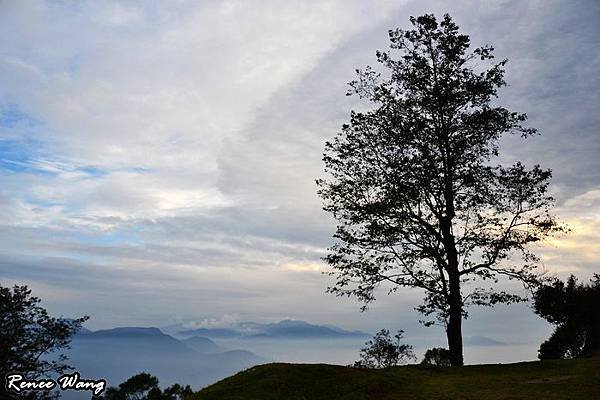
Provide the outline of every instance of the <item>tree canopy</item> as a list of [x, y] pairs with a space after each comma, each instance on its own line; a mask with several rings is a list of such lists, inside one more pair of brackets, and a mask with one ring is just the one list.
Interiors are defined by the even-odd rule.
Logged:
[[382, 72], [370, 67], [357, 71], [357, 79], [351, 82], [349, 95], [357, 95], [373, 106], [366, 112], [350, 112], [350, 120], [332, 140], [327, 142], [323, 159], [328, 178], [316, 180], [325, 208], [338, 222], [334, 243], [326, 258], [337, 281], [328, 291], [341, 296], [355, 296], [367, 305], [375, 299], [375, 289], [384, 284], [391, 292], [402, 286], [425, 290], [424, 302], [417, 310], [429, 317], [424, 324], [441, 323], [446, 329], [452, 365], [462, 365], [462, 318], [467, 317], [466, 307], [470, 305], [490, 305], [522, 301], [524, 296], [497, 289], [498, 278], [516, 279], [530, 287], [539, 280], [538, 259], [531, 245], [562, 229], [551, 213], [553, 198], [547, 193], [551, 172], [536, 165], [529, 167], [520, 162], [508, 166], [493, 163], [499, 154], [499, 140], [505, 134], [516, 134], [526, 138], [536, 133], [535, 129], [525, 126], [526, 114], [515, 112], [497, 104], [498, 89], [506, 85], [504, 76], [506, 60], [494, 62], [494, 48], [487, 45], [470, 50], [470, 40], [447, 14], [440, 21], [430, 14], [409, 19], [414, 28], [389, 30], [390, 50], [375, 52]]
[[[46, 309], [40, 306], [40, 299], [31, 295], [31, 290], [26, 286], [16, 286], [9, 288], [0, 286], [0, 376], [4, 377], [8, 372], [18, 372], [24, 375], [28, 380], [36, 380], [62, 374], [71, 368], [67, 363], [66, 355], [60, 354], [60, 350], [68, 348], [72, 337], [81, 327], [82, 323], [88, 320], [87, 316], [76, 319], [56, 318], [49, 315]], [[58, 393], [54, 392], [32, 391], [18, 395], [6, 390], [5, 385], [0, 385], [0, 399], [13, 399], [44, 400], [58, 398]]]
[[189, 385], [183, 386], [175, 384], [164, 389], [159, 388], [159, 378], [144, 372], [133, 376], [123, 382], [117, 387], [111, 387], [107, 389], [103, 396], [93, 398], [96, 400], [185, 400], [189, 398], [193, 395], [193, 391]]
[[450, 366], [450, 358], [448, 349], [442, 348], [437, 347], [433, 348], [427, 350], [424, 355], [423, 359], [421, 363], [423, 365], [448, 366]]
[[589, 285], [579, 284], [573, 274], [566, 282], [556, 279], [551, 283], [541, 286], [534, 294], [534, 310], [540, 316], [556, 326], [554, 331], [550, 338], [541, 344], [538, 355], [540, 359], [565, 358], [574, 358], [592, 355], [600, 351], [600, 275], [595, 274]]

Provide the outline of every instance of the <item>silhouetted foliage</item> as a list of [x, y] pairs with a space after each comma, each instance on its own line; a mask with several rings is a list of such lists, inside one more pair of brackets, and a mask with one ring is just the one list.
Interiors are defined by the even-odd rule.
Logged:
[[106, 390], [103, 396], [94, 398], [97, 400], [186, 400], [194, 393], [189, 385], [183, 386], [176, 384], [166, 388], [164, 390], [159, 388], [159, 379], [147, 373], [142, 373], [133, 376], [116, 387], [111, 387]]
[[382, 329], [372, 339], [365, 343], [365, 347], [361, 349], [360, 355], [361, 359], [355, 362], [353, 366], [357, 368], [387, 368], [401, 364], [416, 358], [412, 350], [414, 348], [410, 345], [401, 343], [405, 331], [399, 330], [396, 335], [392, 338], [388, 329]]
[[[81, 327], [82, 323], [88, 320], [87, 316], [75, 320], [51, 317], [46, 310], [40, 306], [40, 299], [31, 295], [31, 290], [26, 286], [16, 286], [9, 288], [0, 286], [0, 375], [3, 379], [8, 372], [17, 372], [23, 374], [27, 380], [36, 380], [44, 378], [53, 378], [73, 368], [66, 364], [67, 357], [58, 351], [68, 348], [72, 337]], [[57, 392], [32, 391], [18, 394], [7, 392], [4, 383], [0, 387], [0, 399], [40, 400], [53, 399], [59, 397]]]
[[573, 358], [588, 356], [600, 351], [600, 275], [595, 274], [589, 285], [578, 284], [576, 279], [572, 274], [566, 282], [556, 279], [551, 284], [543, 285], [534, 294], [534, 309], [537, 314], [556, 326], [554, 331], [550, 338], [541, 344], [538, 354], [539, 359]]
[[421, 364], [425, 365], [446, 366], [451, 366], [450, 359], [450, 354], [448, 349], [442, 348], [431, 348], [426, 351], [422, 360]]
[[[504, 72], [505, 60], [493, 64], [493, 47], [485, 46], [469, 51], [470, 41], [447, 14], [439, 23], [433, 14], [410, 18], [413, 30], [389, 30], [391, 51], [376, 51], [377, 60], [387, 71], [382, 75], [370, 67], [357, 71], [359, 77], [350, 84], [350, 92], [372, 103], [374, 109], [364, 112], [351, 111], [350, 119], [333, 140], [326, 143], [324, 157], [325, 171], [332, 177], [317, 180], [324, 207], [338, 222], [335, 242], [326, 258], [337, 281], [328, 291], [341, 296], [355, 296], [364, 303], [363, 310], [375, 299], [374, 290], [384, 283], [391, 293], [399, 287], [415, 287], [425, 290], [424, 302], [417, 310], [430, 318], [422, 322], [427, 325], [439, 323], [445, 326], [452, 365], [463, 365], [462, 319], [467, 317], [466, 306], [524, 301], [524, 297], [494, 289], [499, 277], [518, 280], [528, 287], [538, 282], [537, 264], [539, 260], [528, 246], [562, 229], [550, 213], [553, 200], [547, 193], [551, 172], [536, 165], [529, 169], [519, 162], [509, 166], [493, 165], [499, 153], [498, 142], [502, 135], [512, 133], [527, 137], [537, 132], [523, 125], [527, 116], [496, 105], [497, 90], [505, 85]], [[491, 283], [490, 287], [472, 286], [469, 293], [462, 293], [473, 282]]]

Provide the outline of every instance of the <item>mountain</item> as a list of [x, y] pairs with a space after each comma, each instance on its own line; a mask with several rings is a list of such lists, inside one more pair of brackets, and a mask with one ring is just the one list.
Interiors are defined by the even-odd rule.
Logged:
[[92, 333], [92, 331], [82, 326], [77, 333], [78, 334], [85, 334]]
[[86, 333], [91, 335], [95, 337], [115, 337], [138, 336], [159, 337], [168, 336], [162, 333], [160, 329], [152, 327], [118, 327], [116, 328], [93, 331], [88, 330]]
[[[110, 364], [114, 359], [122, 359], [127, 364], [140, 358], [149, 359], [158, 356], [185, 356], [194, 353], [192, 349], [176, 339], [163, 333], [157, 328], [122, 327], [113, 329], [101, 330], [76, 335], [72, 343], [72, 347], [75, 357], [92, 357], [100, 362], [106, 361]], [[124, 360], [130, 356], [135, 356], [128, 360]]]
[[315, 325], [304, 321], [296, 320], [283, 320], [276, 323], [262, 324], [251, 322], [242, 322], [228, 328], [202, 328], [179, 331], [177, 334], [184, 337], [188, 336], [197, 335], [210, 338], [234, 338], [257, 339], [313, 339], [336, 338], [357, 338], [368, 337], [368, 334], [360, 331], [347, 331], [340, 328], [329, 325]]
[[471, 336], [464, 338], [464, 344], [470, 346], [505, 346], [508, 344], [495, 339], [484, 336]]
[[304, 339], [311, 338], [328, 338], [351, 337], [365, 337], [369, 334], [357, 331], [352, 332], [337, 328], [333, 328], [326, 326], [316, 325], [310, 324], [304, 321], [292, 320], [284, 320], [277, 323], [269, 324], [264, 327], [264, 332], [253, 336], [255, 337], [282, 338], [300, 338]]
[[200, 353], [207, 354], [223, 352], [226, 350], [222, 347], [218, 346], [215, 342], [208, 338], [199, 336], [193, 336], [186, 339], [181, 340], [181, 342], [196, 351]]
[[223, 328], [200, 328], [194, 329], [181, 331], [176, 334], [183, 336], [202, 336], [214, 338], [232, 338], [241, 336], [243, 333], [235, 329]]
[[[69, 363], [85, 378], [106, 379], [109, 386], [115, 386], [133, 375], [142, 372], [147, 372], [158, 377], [162, 386], [175, 383], [190, 384], [196, 389], [254, 365], [261, 364], [267, 360], [251, 352], [240, 350], [225, 350], [208, 338], [189, 338], [184, 342], [164, 333], [157, 328], [123, 327], [77, 334], [72, 340], [71, 347], [68, 351]], [[62, 395], [66, 399], [85, 399], [84, 392]]]

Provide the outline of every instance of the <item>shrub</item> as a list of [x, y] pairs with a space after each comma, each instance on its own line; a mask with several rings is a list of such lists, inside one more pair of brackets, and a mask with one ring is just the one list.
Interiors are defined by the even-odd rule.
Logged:
[[362, 348], [360, 354], [361, 359], [353, 364], [355, 368], [387, 368], [409, 361], [407, 360], [416, 359], [411, 345], [401, 343], [405, 331], [399, 330], [396, 335], [392, 338], [388, 329], [382, 329], [372, 339], [365, 343], [365, 347]]
[[421, 364], [426, 365], [447, 366], [451, 366], [450, 359], [450, 353], [448, 349], [444, 348], [431, 348], [426, 351], [423, 359]]

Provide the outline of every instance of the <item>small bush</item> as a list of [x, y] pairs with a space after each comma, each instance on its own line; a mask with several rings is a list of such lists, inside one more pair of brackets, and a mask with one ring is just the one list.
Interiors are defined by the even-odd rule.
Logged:
[[405, 331], [399, 330], [396, 335], [392, 338], [388, 329], [382, 329], [372, 339], [365, 343], [365, 347], [362, 348], [360, 354], [361, 359], [355, 362], [353, 366], [357, 368], [369, 368], [373, 369], [380, 368], [387, 368], [409, 361], [407, 360], [416, 359], [411, 345], [401, 343]]
[[451, 366], [450, 359], [450, 353], [448, 349], [442, 348], [431, 348], [426, 351], [423, 359], [421, 364], [426, 365], [447, 366]]

